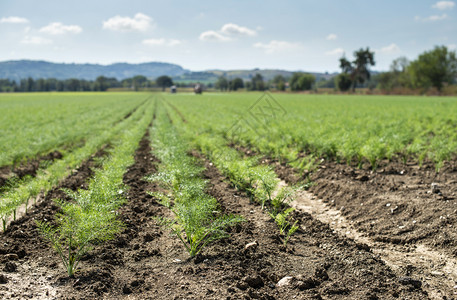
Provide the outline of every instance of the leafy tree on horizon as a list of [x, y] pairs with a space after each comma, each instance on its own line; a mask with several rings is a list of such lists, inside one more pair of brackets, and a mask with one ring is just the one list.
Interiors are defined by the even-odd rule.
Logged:
[[172, 86], [173, 84], [172, 78], [168, 76], [164, 75], [157, 78], [156, 79], [156, 84], [160, 87], [162, 87], [162, 91], [165, 91], [166, 88]]
[[277, 90], [284, 91], [286, 86], [285, 85], [286, 80], [283, 76], [279, 74], [274, 77], [273, 80], [272, 80], [275, 85]]
[[227, 90], [229, 87], [229, 83], [225, 77], [223, 76], [219, 76], [215, 84], [215, 88], [220, 90], [223, 91]]
[[[350, 75], [350, 79], [352, 83], [352, 91], [354, 91], [357, 83], [363, 84], [365, 81], [370, 79], [370, 73], [369, 66], [375, 66], [374, 56], [374, 52], [371, 52], [368, 47], [365, 49], [362, 48], [354, 52], [355, 60], [351, 62], [347, 60], [344, 56], [340, 59], [340, 67], [343, 73]], [[346, 80], [347, 78], [343, 79]]]
[[299, 72], [295, 72], [292, 76], [289, 82], [291, 90], [294, 91], [298, 91], [311, 90], [312, 86], [315, 82], [316, 78], [312, 74]]
[[413, 88], [422, 88], [426, 89], [430, 87], [434, 87], [440, 92], [445, 84], [451, 84], [455, 83], [455, 78], [457, 75], [457, 59], [455, 51], [450, 51], [444, 46], [436, 46], [433, 50], [425, 52], [409, 65], [408, 72], [411, 77], [411, 84]]
[[251, 80], [251, 90], [264, 91], [265, 89], [265, 85], [262, 74], [256, 73], [254, 77]]
[[229, 85], [231, 90], [236, 91], [241, 88], [244, 88], [244, 82], [241, 78], [237, 77], [230, 81]]

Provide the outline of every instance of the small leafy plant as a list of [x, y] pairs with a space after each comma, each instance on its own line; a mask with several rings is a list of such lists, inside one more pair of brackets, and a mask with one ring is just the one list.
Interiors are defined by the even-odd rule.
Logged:
[[[191, 257], [195, 257], [205, 246], [214, 241], [228, 236], [226, 228], [242, 221], [241, 217], [230, 215], [222, 215], [216, 199], [206, 194], [207, 182], [200, 177], [203, 169], [195, 158], [189, 155], [189, 148], [188, 141], [178, 134], [175, 128], [167, 119], [168, 114], [162, 112], [155, 120], [151, 136], [154, 136], [153, 145], [156, 156], [160, 159], [159, 172], [146, 178], [151, 181], [159, 182], [171, 195], [155, 192], [149, 193], [165, 206], [171, 208], [175, 215], [175, 219], [158, 219], [159, 224], [168, 228], [178, 237]], [[159, 110], [164, 110], [164, 106], [160, 106]], [[173, 206], [170, 201], [171, 196], [173, 200]]]
[[274, 215], [273, 213], [269, 213], [270, 215], [275, 221], [280, 231], [280, 234], [284, 236], [283, 241], [284, 246], [286, 246], [291, 236], [295, 233], [298, 228], [298, 224], [297, 226], [298, 221], [294, 221], [292, 224], [289, 215], [293, 210], [294, 212], [294, 208], [287, 208], [287, 209]]
[[72, 203], [65, 203], [59, 202], [62, 212], [56, 215], [57, 226], [54, 227], [47, 223], [43, 222], [37, 222], [38, 228], [41, 233], [51, 244], [58, 254], [67, 271], [69, 276], [73, 277], [80, 261], [84, 254], [91, 250], [94, 243], [102, 242], [114, 238], [114, 236], [122, 228], [122, 224], [116, 219], [114, 214], [106, 213], [105, 209], [99, 209], [95, 208], [86, 210]]

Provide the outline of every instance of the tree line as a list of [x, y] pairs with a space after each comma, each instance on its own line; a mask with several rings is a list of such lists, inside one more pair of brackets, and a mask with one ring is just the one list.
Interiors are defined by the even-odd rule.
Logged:
[[163, 89], [174, 84], [170, 76], [160, 76], [153, 81], [141, 75], [138, 75], [133, 77], [124, 79], [120, 81], [113, 77], [113, 78], [102, 76], [97, 77], [96, 80], [70, 79], [61, 80], [53, 78], [43, 79], [44, 78], [35, 79], [31, 78], [23, 79], [18, 82], [7, 79], [0, 79], [0, 92], [35, 92], [58, 91], [105, 91], [111, 88], [123, 88], [137, 90], [146, 88], [159, 87]]
[[243, 81], [243, 79], [238, 77], [230, 80], [223, 76], [220, 76], [213, 87], [222, 91], [235, 91], [241, 88], [244, 88], [249, 91], [263, 91], [269, 89], [276, 89], [284, 92], [289, 87], [293, 91], [303, 91], [312, 89], [316, 80], [315, 76], [311, 74], [300, 72], [295, 72], [291, 78], [286, 78], [282, 75], [277, 75], [271, 80], [265, 81], [261, 74], [257, 73], [249, 81]]
[[341, 91], [354, 90], [357, 85], [367, 87], [371, 89], [377, 88], [382, 91], [390, 92], [401, 91], [424, 93], [432, 89], [440, 93], [447, 87], [455, 85], [457, 81], [457, 61], [456, 52], [450, 50], [444, 46], [436, 46], [433, 50], [426, 51], [419, 55], [417, 59], [410, 61], [405, 57], [400, 57], [394, 60], [391, 65], [389, 71], [380, 73], [372, 76], [369, 67], [375, 65], [374, 54], [368, 48], [359, 50], [354, 52], [354, 61], [349, 61], [343, 56], [340, 60], [340, 67], [343, 71], [335, 79], [335, 86]]
[[[245, 89], [249, 91], [261, 91], [269, 89], [299, 91], [316, 90], [320, 88], [329, 88], [344, 92], [361, 88], [377, 89], [386, 92], [423, 93], [433, 89], [439, 93], [448, 87], [454, 87], [454, 93], [457, 93], [457, 63], [456, 52], [450, 50], [444, 46], [436, 46], [433, 50], [423, 52], [417, 59], [410, 61], [405, 57], [401, 57], [393, 61], [389, 71], [380, 73], [374, 73], [369, 69], [375, 65], [375, 53], [368, 48], [355, 51], [353, 60], [349, 60], [344, 56], [339, 59], [340, 67], [342, 72], [333, 78], [316, 81], [316, 77], [309, 73], [297, 72], [288, 77], [277, 75], [267, 82], [259, 72], [247, 81], [239, 77], [229, 79], [221, 75], [214, 84], [208, 83], [209, 89], [213, 87], [222, 91], [235, 91], [239, 89]], [[136, 90], [155, 87], [159, 87], [163, 90], [173, 85], [180, 87], [193, 85], [188, 83], [174, 83], [171, 77], [163, 75], [153, 81], [140, 74], [131, 78], [121, 80], [100, 76], [95, 80], [73, 79], [58, 80], [54, 78], [44, 79], [35, 79], [31, 78], [23, 79], [18, 82], [7, 79], [0, 79], [0, 92], [68, 91], [105, 91], [110, 88], [122, 88]]]

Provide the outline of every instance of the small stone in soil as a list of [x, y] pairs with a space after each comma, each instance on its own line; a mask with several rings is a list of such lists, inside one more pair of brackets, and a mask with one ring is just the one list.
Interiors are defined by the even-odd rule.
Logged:
[[245, 245], [245, 250], [249, 250], [247, 249], [252, 248], [254, 249], [257, 248], [258, 244], [258, 242], [256, 241], [254, 241]]
[[399, 283], [403, 284], [404, 285], [411, 285], [416, 288], [420, 288], [422, 284], [420, 280], [417, 280], [410, 277], [403, 277], [399, 278]]
[[258, 288], [263, 286], [264, 285], [263, 281], [261, 277], [257, 275], [249, 275], [251, 276], [247, 276], [242, 280], [246, 283], [251, 287], [254, 288]]
[[276, 283], [278, 287], [290, 285], [291, 281], [292, 281], [293, 277], [289, 276], [285, 276], [287, 277], [284, 277]]
[[10, 261], [6, 263], [3, 270], [6, 272], [16, 272], [17, 268], [16, 264], [12, 262], [10, 262]]
[[6, 284], [8, 282], [8, 278], [3, 274], [0, 274], [0, 284]]

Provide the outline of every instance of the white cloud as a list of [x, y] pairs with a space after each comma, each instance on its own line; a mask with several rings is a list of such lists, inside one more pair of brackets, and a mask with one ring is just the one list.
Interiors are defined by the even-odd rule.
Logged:
[[380, 49], [379, 52], [381, 52], [387, 54], [395, 54], [400, 52], [400, 48], [394, 43], [391, 44]]
[[445, 19], [449, 16], [447, 14], [443, 14], [441, 15], [430, 15], [432, 16], [421, 18], [423, 17], [417, 16], [415, 18], [416, 21], [421, 21], [425, 22], [429, 21], [431, 22], [440, 21]]
[[51, 40], [36, 36], [32, 37], [28, 36], [26, 36], [22, 39], [21, 43], [23, 44], [32, 45], [45, 45], [52, 44], [52, 40]]
[[78, 34], [82, 32], [82, 28], [80, 26], [76, 25], [65, 25], [59, 22], [53, 22], [46, 26], [41, 28], [39, 31], [43, 33], [45, 33], [53, 35], [62, 35], [68, 33]]
[[328, 40], [336, 40], [337, 39], [337, 35], [332, 33], [333, 34], [329, 34], [326, 38]]
[[452, 50], [457, 50], [457, 45], [455, 44], [450, 44], [449, 46], [448, 44], [448, 49], [454, 51]]
[[25, 18], [13, 16], [9, 17], [4, 17], [0, 19], [0, 23], [5, 23], [18, 24], [22, 24], [29, 23], [29, 20]]
[[199, 39], [202, 41], [228, 41], [231, 39], [215, 31], [209, 30], [211, 31], [207, 31], [200, 34]]
[[264, 49], [267, 54], [271, 54], [273, 53], [285, 51], [299, 48], [301, 46], [297, 43], [292, 43], [285, 41], [272, 40], [267, 44], [261, 43], [259, 42], [254, 44], [253, 47], [258, 48]]
[[345, 53], [344, 49], [340, 48], [335, 48], [335, 49], [325, 52], [326, 55], [334, 56], [339, 55], [341, 55]]
[[433, 5], [432, 8], [438, 9], [441, 10], [452, 9], [455, 5], [456, 4], [452, 1], [439, 1]]
[[236, 24], [230, 23], [226, 23], [228, 24], [223, 25], [221, 29], [221, 33], [228, 35], [250, 36], [256, 36], [257, 32], [254, 30], [250, 29], [246, 27], [240, 26]]
[[153, 46], [167, 46], [171, 47], [176, 46], [182, 43], [180, 40], [174, 39], [167, 39], [162, 38], [158, 39], [146, 39], [142, 41], [143, 44]]
[[133, 18], [127, 17], [123, 17], [118, 15], [111, 18], [103, 22], [103, 29], [107, 29], [115, 31], [127, 32], [130, 31], [145, 31], [152, 27], [152, 18], [146, 15], [141, 13], [137, 13]]

